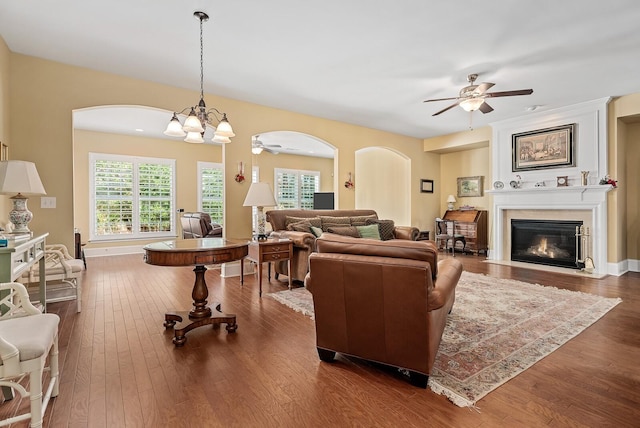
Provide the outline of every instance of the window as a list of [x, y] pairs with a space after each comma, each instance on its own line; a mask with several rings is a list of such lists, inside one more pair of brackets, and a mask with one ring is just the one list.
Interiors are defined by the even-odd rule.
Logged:
[[97, 240], [130, 239], [169, 236], [175, 236], [173, 215], [175, 202], [175, 160], [155, 158], [147, 158], [105, 154], [89, 153], [91, 202], [90, 239]]
[[275, 168], [276, 198], [279, 209], [289, 209], [293, 208], [300, 209], [313, 209], [313, 194], [319, 191], [320, 185], [320, 171], [310, 171], [283, 169]]
[[203, 162], [197, 162], [198, 176], [198, 210], [209, 214], [213, 222], [223, 225], [224, 213], [224, 172], [223, 165], [219, 163]]

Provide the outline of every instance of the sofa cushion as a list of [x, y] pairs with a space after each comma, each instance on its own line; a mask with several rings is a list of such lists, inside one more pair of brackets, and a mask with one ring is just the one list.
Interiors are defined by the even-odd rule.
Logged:
[[358, 232], [360, 237], [372, 239], [381, 240], [381, 237], [379, 232], [379, 228], [377, 224], [373, 224], [369, 225], [355, 226]]
[[350, 217], [351, 226], [359, 226], [366, 225], [366, 221], [370, 219], [377, 219], [377, 215], [366, 215], [362, 216], [354, 216]]
[[301, 222], [291, 223], [287, 225], [287, 230], [305, 232], [311, 233], [311, 223], [307, 221], [299, 221]]
[[320, 227], [311, 226], [311, 230], [312, 234], [316, 237], [318, 237], [322, 235], [323, 231]]
[[390, 240], [395, 238], [394, 233], [395, 224], [393, 220], [387, 220], [369, 219], [365, 221], [367, 225], [377, 224], [379, 229], [380, 237], [383, 240]]
[[307, 218], [301, 217], [286, 216], [285, 222], [286, 224], [285, 228], [286, 226], [287, 228], [289, 224], [303, 222], [309, 222], [311, 226], [318, 227], [322, 227], [322, 223], [320, 217], [311, 217]]
[[327, 232], [341, 235], [354, 237], [356, 238], [360, 238], [361, 236], [358, 230], [355, 226], [332, 226], [328, 228]]
[[320, 216], [321, 222], [321, 227], [323, 231], [327, 232], [329, 227], [340, 226], [351, 226], [350, 217], [340, 217], [324, 216]]

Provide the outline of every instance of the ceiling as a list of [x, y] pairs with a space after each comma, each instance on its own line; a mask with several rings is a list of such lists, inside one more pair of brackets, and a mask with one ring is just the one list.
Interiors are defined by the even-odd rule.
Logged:
[[[13, 52], [194, 90], [199, 90], [199, 23], [192, 13], [202, 9], [212, 17], [204, 26], [204, 92], [420, 138], [467, 130], [512, 117], [609, 96], [619, 96], [640, 91], [637, 75], [640, 68], [640, 4], [635, 0], [598, 1], [564, 0], [519, 1], [508, 0], [439, 2], [423, 0], [378, 1], [366, 0], [303, 2], [297, 0], [243, 1], [167, 0], [55, 1], [24, 0], [0, 3], [0, 34]], [[494, 112], [470, 114], [457, 107], [438, 116], [431, 116], [451, 102], [422, 103], [425, 99], [457, 96], [469, 73], [479, 73], [478, 82], [494, 82], [493, 91], [533, 88], [533, 95], [490, 99]]]

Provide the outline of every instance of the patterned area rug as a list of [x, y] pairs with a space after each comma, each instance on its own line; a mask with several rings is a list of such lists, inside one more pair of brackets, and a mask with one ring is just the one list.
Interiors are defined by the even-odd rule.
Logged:
[[[445, 395], [458, 406], [474, 406], [479, 399], [528, 368], [580, 333], [618, 304], [621, 300], [512, 280], [500, 279], [464, 271], [456, 290], [456, 301], [447, 322], [433, 372], [429, 379], [429, 387], [436, 393]], [[268, 296], [303, 314], [313, 317], [313, 304], [311, 294], [303, 288], [269, 294]]]

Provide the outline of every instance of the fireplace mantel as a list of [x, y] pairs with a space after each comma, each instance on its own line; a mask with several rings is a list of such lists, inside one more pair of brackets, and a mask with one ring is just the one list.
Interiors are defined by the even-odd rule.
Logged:
[[488, 257], [493, 260], [506, 260], [511, 256], [505, 252], [504, 238], [509, 232], [505, 226], [505, 218], [507, 210], [525, 210], [568, 211], [577, 210], [590, 212], [592, 228], [591, 235], [591, 254], [595, 264], [595, 274], [607, 274], [607, 192], [613, 189], [611, 185], [589, 185], [587, 186], [546, 187], [533, 187], [517, 189], [489, 190], [485, 192], [493, 196], [493, 250]]

